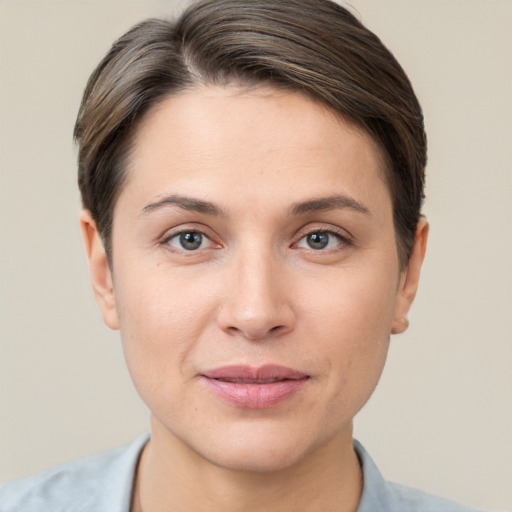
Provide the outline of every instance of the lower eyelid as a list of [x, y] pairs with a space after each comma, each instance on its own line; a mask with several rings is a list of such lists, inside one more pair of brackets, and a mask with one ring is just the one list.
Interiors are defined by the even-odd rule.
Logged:
[[[177, 253], [179, 252], [188, 253], [188, 255], [192, 255], [194, 253], [198, 253], [210, 249], [217, 249], [222, 248], [222, 244], [216, 241], [212, 236], [201, 229], [191, 227], [190, 229], [181, 229], [165, 234], [161, 239], [160, 243], [158, 244], [164, 246], [170, 250]], [[196, 249], [187, 249], [179, 246], [179, 236], [186, 233], [199, 233], [203, 238], [202, 245], [205, 244], [205, 247], [200, 247]], [[175, 239], [178, 238], [176, 243], [171, 244], [171, 240]]]
[[[319, 229], [315, 230], [311, 230], [301, 235], [299, 239], [294, 245], [297, 245], [304, 240], [310, 235], [317, 233], [322, 233], [327, 234], [333, 237], [337, 240], [339, 246], [347, 245], [351, 243], [348, 237], [336, 232], [331, 229], [327, 230], [328, 229]], [[332, 247], [328, 248], [323, 248], [315, 249], [311, 247], [304, 247], [305, 249], [309, 249], [316, 252], [328, 251], [329, 249], [333, 249]]]
[[[222, 244], [215, 241], [215, 239], [204, 231], [198, 228], [190, 227], [192, 228], [179, 229], [161, 236], [159, 244], [167, 246], [176, 250], [191, 253], [211, 248], [221, 248]], [[298, 233], [298, 240], [291, 245], [296, 246], [309, 235], [317, 233], [327, 234], [336, 239], [339, 246], [350, 245], [352, 242], [350, 237], [345, 233], [340, 233], [331, 228], [318, 228]], [[171, 244], [171, 240], [176, 238], [185, 233], [197, 233], [206, 239], [206, 247], [201, 247], [197, 249], [187, 249], [177, 246], [179, 240], [176, 245]], [[311, 247], [303, 247], [306, 249], [317, 252], [322, 252], [322, 249], [315, 249]], [[326, 252], [335, 248], [331, 247], [323, 250]], [[332, 244], [331, 240], [328, 244]]]

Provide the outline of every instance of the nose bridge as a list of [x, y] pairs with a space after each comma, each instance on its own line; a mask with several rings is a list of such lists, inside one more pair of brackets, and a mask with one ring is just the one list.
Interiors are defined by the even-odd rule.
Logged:
[[284, 263], [270, 243], [266, 244], [254, 240], [244, 244], [235, 252], [231, 267], [232, 277], [229, 281], [230, 289], [227, 294], [220, 316], [221, 327], [232, 333], [238, 333], [249, 339], [261, 339], [287, 332], [293, 327], [295, 319], [290, 298], [283, 281]]

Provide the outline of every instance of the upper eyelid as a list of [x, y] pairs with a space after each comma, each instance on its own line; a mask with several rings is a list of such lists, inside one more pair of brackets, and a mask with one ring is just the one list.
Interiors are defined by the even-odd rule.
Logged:
[[[304, 237], [311, 233], [320, 232], [330, 233], [343, 240], [351, 242], [355, 238], [347, 229], [327, 223], [308, 223], [296, 231], [293, 238], [295, 244]], [[224, 245], [213, 230], [203, 225], [194, 223], [181, 225], [165, 230], [158, 239], [160, 243], [165, 243], [171, 239], [183, 233], [190, 232], [195, 232], [199, 233], [215, 244]]]
[[213, 239], [210, 229], [193, 224], [189, 224], [184, 226], [182, 225], [167, 229], [162, 234], [159, 238], [162, 242], [170, 239], [183, 233], [190, 232], [196, 232], [201, 234], [211, 240]]
[[351, 240], [354, 238], [352, 234], [347, 229], [332, 225], [321, 223], [315, 226], [311, 226], [311, 223], [309, 223], [302, 227], [297, 231], [296, 236], [301, 238], [309, 234], [317, 232], [322, 232], [331, 233], [340, 237], [344, 239]]
[[170, 233], [166, 236], [164, 236], [164, 240], [168, 240], [173, 239], [183, 234], [188, 233], [197, 233], [203, 236], [209, 240], [211, 240], [211, 237], [207, 234], [199, 230], [180, 230], [182, 231], [178, 231], [171, 233]]
[[336, 238], [339, 244], [344, 245], [351, 244], [352, 242], [350, 238], [332, 230], [313, 230], [299, 237], [297, 241], [291, 245], [297, 245], [307, 237], [311, 234], [316, 233], [326, 233]]
[[[207, 234], [204, 230], [195, 228], [177, 228], [166, 231], [158, 240], [158, 245], [163, 247], [171, 253], [178, 254], [188, 257], [192, 257], [196, 255], [202, 254], [209, 249], [218, 249], [223, 247], [223, 244], [218, 242], [211, 236]], [[184, 233], [191, 233], [193, 232], [198, 233], [207, 239], [207, 247], [190, 250], [174, 246], [171, 242], [174, 239]]]

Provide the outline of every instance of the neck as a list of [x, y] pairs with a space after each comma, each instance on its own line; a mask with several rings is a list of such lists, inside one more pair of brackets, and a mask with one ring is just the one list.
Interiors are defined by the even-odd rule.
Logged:
[[240, 471], [219, 466], [203, 458], [184, 445], [167, 431], [162, 432], [163, 426], [156, 427], [153, 420], [152, 436], [140, 459], [134, 497], [133, 512], [148, 512], [156, 510], [211, 512], [274, 512], [286, 510], [299, 510], [306, 512], [329, 510], [340, 512], [356, 512], [362, 490], [362, 475], [359, 463], [352, 445], [352, 429], [309, 454], [291, 467], [270, 472]]

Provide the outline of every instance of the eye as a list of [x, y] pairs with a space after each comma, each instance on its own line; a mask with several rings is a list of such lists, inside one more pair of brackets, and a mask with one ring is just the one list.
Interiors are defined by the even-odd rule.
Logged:
[[191, 231], [182, 231], [170, 237], [166, 240], [166, 243], [175, 249], [189, 251], [194, 251], [208, 247], [212, 245], [211, 240], [204, 234], [198, 231], [189, 230]]
[[309, 233], [300, 239], [296, 247], [317, 250], [333, 249], [347, 242], [345, 238], [336, 233], [328, 231], [315, 231]]

